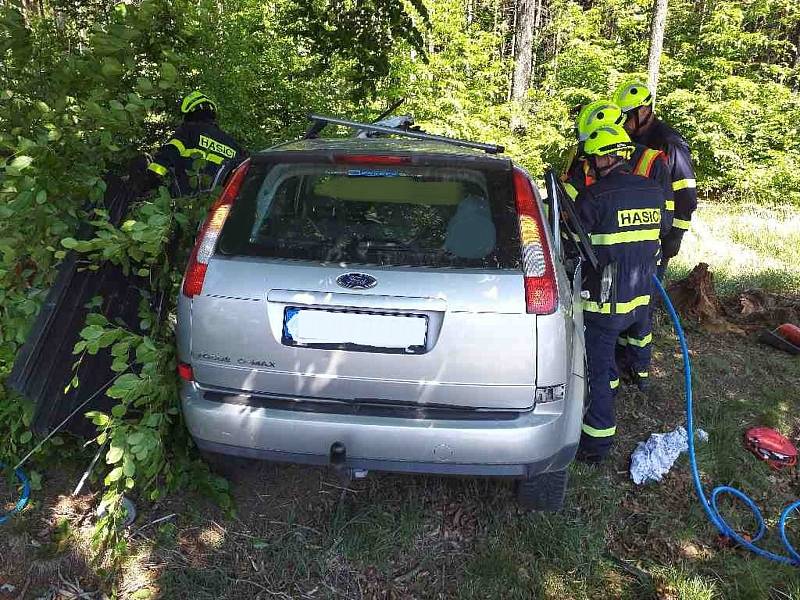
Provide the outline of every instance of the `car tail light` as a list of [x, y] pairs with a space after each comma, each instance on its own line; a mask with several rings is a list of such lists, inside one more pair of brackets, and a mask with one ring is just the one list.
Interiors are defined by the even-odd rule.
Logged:
[[183, 294], [190, 298], [201, 293], [208, 263], [215, 249], [219, 236], [249, 167], [249, 159], [236, 169], [219, 197], [211, 207], [207, 216], [200, 230], [190, 257], [183, 285]]
[[522, 170], [515, 168], [513, 178], [516, 205], [519, 222], [527, 312], [533, 314], [549, 314], [555, 311], [557, 301], [557, 287], [543, 222], [535, 200], [531, 184], [527, 176]]
[[334, 155], [334, 162], [342, 164], [367, 165], [392, 165], [411, 164], [412, 161], [410, 156], [382, 155]]
[[194, 381], [193, 369], [192, 369], [191, 365], [184, 363], [179, 363], [177, 368], [177, 372], [180, 378], [184, 381], [190, 382]]

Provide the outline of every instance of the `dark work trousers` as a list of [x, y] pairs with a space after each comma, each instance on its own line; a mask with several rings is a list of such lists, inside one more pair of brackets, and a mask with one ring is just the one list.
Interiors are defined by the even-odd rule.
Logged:
[[[619, 337], [615, 347], [615, 354], [618, 373], [635, 373], [640, 377], [648, 377], [648, 371], [651, 357], [652, 323], [654, 311], [662, 302], [661, 297], [654, 285], [649, 306], [650, 312], [649, 318], [646, 322], [640, 321], [632, 327], [632, 329]], [[667, 267], [670, 259], [662, 258], [657, 266], [657, 278], [663, 283]]]
[[[615, 407], [615, 399], [619, 385], [618, 371], [614, 355], [615, 346], [619, 337], [640, 336], [635, 339], [645, 339], [649, 335], [650, 311], [648, 306], [643, 306], [626, 315], [590, 315], [585, 313], [585, 337], [589, 375], [590, 397], [590, 406], [584, 418], [580, 443], [581, 450], [599, 458], [605, 457], [610, 449], [616, 430]], [[651, 344], [647, 343], [635, 350], [635, 368], [646, 372], [649, 365]]]

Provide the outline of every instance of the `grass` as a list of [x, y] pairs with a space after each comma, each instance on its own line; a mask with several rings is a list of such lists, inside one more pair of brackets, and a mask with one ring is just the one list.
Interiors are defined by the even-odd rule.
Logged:
[[[684, 422], [676, 341], [663, 318], [656, 328], [652, 397], [625, 389], [618, 400], [619, 436], [610, 463], [597, 470], [573, 464], [566, 510], [558, 514], [524, 514], [514, 506], [510, 483], [501, 481], [373, 474], [345, 488], [328, 472], [295, 466], [261, 465], [233, 479], [239, 515], [230, 519], [200, 497], [169, 498], [156, 507], [142, 505], [139, 526], [173, 512], [177, 518], [131, 537], [131, 558], [122, 569], [105, 577], [89, 562], [87, 509], [72, 508], [62, 496], [80, 471], [67, 476], [50, 473], [32, 508], [0, 536], [0, 580], [20, 586], [33, 574], [30, 590], [42, 595], [49, 585], [48, 572], [81, 579], [86, 590], [116, 585], [119, 598], [522, 598], [793, 599], [800, 600], [800, 576], [797, 569], [782, 567], [734, 549], [718, 549], [713, 530], [696, 502], [685, 456], [661, 483], [635, 487], [627, 473], [629, 453], [652, 432], [670, 430]], [[760, 345], [750, 336], [729, 333], [712, 335], [690, 324], [687, 333], [693, 356], [698, 424], [710, 433], [710, 442], [699, 447], [699, 462], [706, 489], [723, 484], [738, 485], [759, 503], [771, 529], [764, 545], [778, 551], [774, 528], [781, 509], [800, 493], [797, 481], [787, 472], [773, 472], [741, 448], [741, 433], [750, 426], [767, 424], [797, 440], [800, 433], [800, 360]], [[701, 259], [710, 264], [720, 291], [728, 294], [753, 285], [795, 295], [800, 289], [800, 212], [740, 206], [702, 206], [679, 260], [672, 261], [672, 277], [686, 271]], [[753, 519], [731, 501], [725, 509], [731, 523], [750, 529]], [[69, 536], [64, 536], [64, 517], [70, 520]], [[75, 501], [90, 507], [90, 496]], [[800, 530], [795, 523], [793, 539], [800, 540]]]
[[[608, 589], [607, 577], [609, 565], [604, 557], [606, 550], [606, 531], [614, 517], [615, 508], [622, 497], [620, 493], [600, 472], [576, 464], [573, 468], [573, 484], [568, 495], [567, 508], [563, 513], [555, 514], [520, 515], [516, 513], [493, 519], [487, 530], [485, 542], [466, 563], [464, 579], [458, 585], [458, 597], [473, 598], [500, 597], [517, 598], [541, 597], [545, 598], [590, 597], [593, 590]], [[569, 577], [570, 573], [580, 573], [580, 577]]]
[[732, 205], [724, 202], [702, 204], [693, 217], [691, 230], [686, 234], [679, 256], [670, 263], [673, 276], [683, 276], [700, 262], [708, 263], [715, 276], [719, 293], [729, 294], [749, 288], [758, 288], [774, 292], [800, 292], [800, 209], [792, 206], [770, 207], [747, 204]]
[[336, 514], [332, 528], [339, 550], [346, 559], [385, 567], [394, 553], [412, 549], [414, 539], [420, 532], [423, 525], [424, 506], [417, 502], [411, 501], [397, 507], [378, 504], [361, 510], [344, 509]]

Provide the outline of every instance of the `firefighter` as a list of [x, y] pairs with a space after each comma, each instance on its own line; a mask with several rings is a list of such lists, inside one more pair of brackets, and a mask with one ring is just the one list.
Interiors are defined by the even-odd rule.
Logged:
[[[649, 309], [662, 225], [671, 218], [664, 208], [667, 194], [660, 185], [650, 179], [632, 174], [629, 160], [636, 148], [622, 126], [613, 124], [600, 127], [591, 132], [583, 144], [583, 154], [596, 179], [595, 183], [581, 191], [576, 200], [577, 213], [590, 238], [599, 262], [598, 270], [587, 266], [583, 284], [590, 297], [583, 302], [586, 348], [589, 373], [590, 403], [582, 428], [579, 459], [596, 464], [603, 460], [609, 451], [616, 430], [614, 402], [619, 383], [613, 348], [620, 336], [646, 339], [650, 334], [651, 313]], [[650, 364], [650, 345], [635, 348], [633, 366], [638, 372], [647, 372]]]
[[594, 178], [587, 161], [581, 153], [581, 146], [591, 131], [602, 125], [619, 125], [623, 123], [625, 118], [620, 109], [606, 100], [601, 99], [592, 102], [581, 107], [578, 113], [575, 124], [575, 131], [577, 142], [567, 153], [567, 164], [561, 178], [570, 197], [574, 200], [581, 190], [594, 182]]
[[[666, 155], [662, 152], [634, 142], [634, 150], [629, 161], [630, 169], [634, 174], [650, 178], [662, 186], [666, 195], [664, 210], [669, 213], [670, 219], [663, 222], [670, 222], [674, 204], [672, 200], [672, 182]], [[593, 130], [602, 125], [622, 125], [625, 121], [625, 115], [617, 105], [608, 100], [602, 99], [588, 104], [581, 109], [576, 120], [576, 135], [579, 145], [585, 141]], [[631, 366], [639, 349], [652, 344], [652, 335], [643, 337], [625, 336], [619, 338], [615, 352], [618, 367], [624, 381], [635, 384], [643, 393], [649, 390], [649, 373], [645, 371], [638, 371]], [[580, 190], [594, 183], [594, 177], [586, 159], [577, 155], [563, 177], [566, 192], [574, 199]], [[661, 229], [662, 241], [669, 233], [669, 229]]]
[[[170, 139], [156, 154], [153, 160], [148, 164], [146, 173], [140, 186], [143, 191], [151, 189], [162, 183], [166, 177], [172, 176], [175, 195], [184, 195], [210, 188], [215, 182], [216, 177], [222, 168], [240, 162], [247, 155], [239, 143], [216, 124], [217, 108], [215, 102], [201, 92], [195, 90], [183, 99], [180, 109], [184, 121]], [[191, 176], [199, 166], [200, 181]], [[197, 159], [203, 159], [204, 163], [196, 164]]]
[[[622, 125], [625, 121], [625, 115], [618, 106], [608, 100], [602, 99], [588, 104], [581, 108], [576, 121], [576, 135], [578, 143], [573, 152], [574, 157], [562, 177], [567, 192], [574, 200], [579, 191], [594, 181], [590, 168], [585, 158], [579, 155], [578, 149], [592, 131], [603, 125]], [[629, 161], [632, 173], [653, 179], [668, 192], [668, 198], [664, 208], [671, 212], [674, 208], [671, 191], [672, 187], [671, 177], [668, 169], [667, 156], [661, 151], [633, 142], [634, 150]]]
[[689, 229], [692, 215], [697, 205], [696, 182], [694, 170], [687, 142], [678, 132], [655, 116], [653, 108], [653, 96], [646, 84], [634, 80], [626, 82], [619, 86], [613, 96], [613, 100], [627, 116], [624, 126], [634, 141], [664, 152], [667, 157], [674, 199], [674, 217], [672, 227], [662, 241], [662, 257], [657, 275], [662, 279], [669, 260], [678, 254], [684, 234]]

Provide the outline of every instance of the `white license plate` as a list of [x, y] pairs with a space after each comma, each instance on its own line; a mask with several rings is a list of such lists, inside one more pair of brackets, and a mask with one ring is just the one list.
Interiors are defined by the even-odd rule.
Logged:
[[292, 344], [315, 346], [337, 346], [341, 347], [354, 346], [401, 350], [419, 350], [424, 348], [427, 334], [427, 317], [419, 315], [406, 316], [306, 309], [286, 308], [284, 320], [284, 340]]

